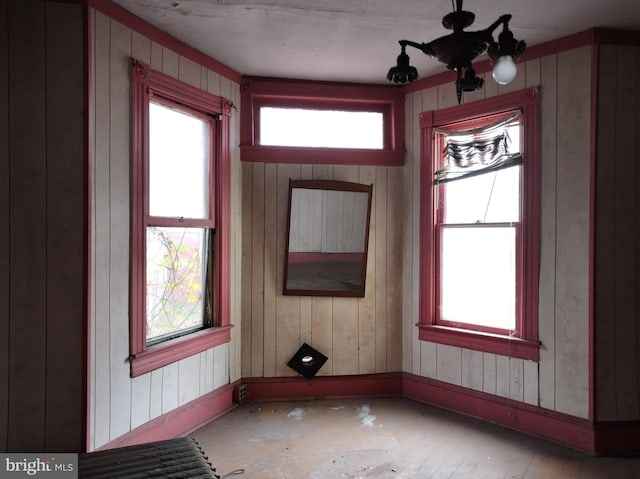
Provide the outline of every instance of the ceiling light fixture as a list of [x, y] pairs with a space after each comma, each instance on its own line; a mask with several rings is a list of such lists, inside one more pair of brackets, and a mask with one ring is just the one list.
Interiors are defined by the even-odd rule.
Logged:
[[[449, 69], [456, 71], [456, 90], [458, 102], [460, 104], [463, 92], [479, 90], [483, 85], [483, 79], [477, 76], [471, 62], [486, 51], [495, 65], [492, 74], [495, 81], [500, 84], [507, 84], [515, 78], [517, 71], [514, 61], [523, 53], [526, 47], [525, 41], [516, 41], [513, 34], [509, 29], [508, 22], [512, 19], [510, 14], [503, 15], [486, 29], [472, 32], [463, 30], [474, 23], [475, 15], [471, 12], [462, 10], [463, 0], [456, 0], [454, 11], [444, 16], [442, 21], [443, 27], [454, 32], [427, 43], [418, 43], [408, 40], [400, 40], [401, 52], [397, 59], [397, 65], [391, 68], [387, 75], [387, 80], [399, 83], [411, 82], [418, 77], [417, 69], [409, 64], [409, 57], [405, 52], [406, 46], [411, 46], [447, 65]], [[503, 29], [496, 42], [493, 37], [494, 30], [502, 23]]]

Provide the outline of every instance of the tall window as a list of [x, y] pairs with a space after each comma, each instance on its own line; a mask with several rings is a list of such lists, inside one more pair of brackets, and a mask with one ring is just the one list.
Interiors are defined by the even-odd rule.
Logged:
[[524, 92], [487, 101], [477, 103], [472, 113], [465, 113], [464, 107], [436, 112], [427, 116], [433, 123], [424, 125], [423, 142], [427, 142], [422, 161], [423, 172], [421, 304], [420, 339], [537, 360], [537, 289], [539, 246], [538, 208], [539, 173], [537, 154], [537, 102], [521, 101]]
[[132, 192], [131, 371], [133, 376], [155, 369], [229, 340], [228, 291], [223, 285], [229, 283], [228, 242], [229, 231], [228, 212], [229, 179], [228, 118], [222, 115], [222, 100], [157, 72], [152, 71], [144, 64], [134, 61], [132, 71], [133, 107]]
[[167, 340], [212, 325], [214, 321], [212, 306], [213, 302], [213, 275], [210, 270], [216, 258], [213, 239], [215, 234], [214, 199], [211, 190], [212, 178], [212, 145], [215, 120], [174, 104], [160, 103], [154, 100], [149, 102], [148, 214], [146, 218], [146, 339], [147, 345]]

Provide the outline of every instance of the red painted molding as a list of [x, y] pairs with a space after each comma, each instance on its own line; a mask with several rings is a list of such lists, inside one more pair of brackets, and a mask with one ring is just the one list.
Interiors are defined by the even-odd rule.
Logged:
[[246, 145], [240, 147], [243, 162], [310, 164], [342, 164], [366, 166], [403, 166], [405, 159], [405, 151], [395, 150], [372, 150], [319, 148], [263, 146], [259, 145], [251, 146]]
[[164, 366], [207, 350], [230, 341], [230, 334], [231, 326], [225, 326], [216, 328], [207, 329], [152, 346], [139, 353], [131, 354], [129, 360], [131, 364], [131, 377], [135, 377], [147, 373]]
[[346, 376], [317, 376], [311, 380], [300, 377], [270, 378], [244, 378], [240, 381], [247, 386], [247, 401], [276, 401], [283, 400], [333, 398], [387, 396], [402, 396], [402, 373], [387, 373], [385, 374], [377, 374]]
[[512, 400], [418, 376], [405, 373], [403, 380], [403, 395], [408, 398], [455, 412], [494, 423], [506, 427], [537, 436], [591, 453], [596, 452], [593, 428], [590, 421], [529, 405]]
[[419, 324], [419, 339], [423, 341], [427, 341], [497, 354], [505, 356], [524, 359], [528, 360], [539, 361], [539, 342], [535, 341], [528, 341], [523, 339], [502, 335], [438, 325]]
[[188, 45], [154, 26], [120, 6], [114, 3], [110, 0], [86, 0], [89, 6], [143, 35], [161, 45], [172, 50], [181, 55], [211, 70], [224, 76], [237, 83], [240, 83], [241, 75], [231, 68]]
[[168, 439], [186, 435], [235, 408], [232, 399], [233, 389], [237, 383], [231, 383], [196, 399], [156, 418], [104, 445], [95, 450], [103, 450]]

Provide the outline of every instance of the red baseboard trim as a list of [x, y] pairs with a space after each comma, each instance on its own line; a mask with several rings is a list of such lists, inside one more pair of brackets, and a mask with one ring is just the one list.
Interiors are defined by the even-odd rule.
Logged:
[[196, 399], [154, 419], [106, 444], [101, 446], [96, 450], [103, 450], [174, 438], [184, 436], [232, 410], [235, 406], [232, 400], [233, 389], [239, 382], [229, 384]]
[[301, 377], [257, 378], [243, 378], [241, 382], [247, 386], [247, 400], [251, 402], [256, 401], [277, 401], [298, 399], [302, 400], [336, 398], [361, 397], [402, 396], [402, 373], [388, 373], [348, 376], [316, 377], [309, 381]]
[[540, 437], [590, 453], [596, 453], [592, 423], [586, 419], [582, 419], [529, 405], [516, 401], [410, 374], [405, 374], [403, 380], [403, 395], [407, 398], [503, 426]]

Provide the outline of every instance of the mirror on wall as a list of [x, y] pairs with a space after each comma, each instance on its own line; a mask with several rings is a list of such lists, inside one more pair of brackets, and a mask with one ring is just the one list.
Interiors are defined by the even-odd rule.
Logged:
[[285, 256], [283, 295], [293, 295], [364, 297], [372, 190], [372, 185], [332, 180], [290, 180], [289, 191], [288, 226]]

